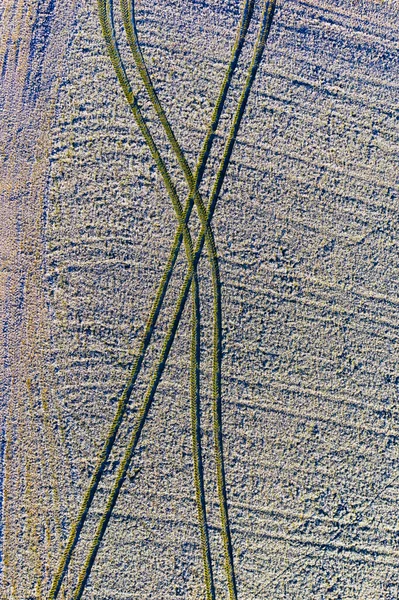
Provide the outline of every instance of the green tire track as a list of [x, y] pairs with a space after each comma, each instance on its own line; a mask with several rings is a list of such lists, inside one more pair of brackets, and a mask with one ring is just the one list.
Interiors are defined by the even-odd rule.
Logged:
[[[107, 501], [106, 508], [100, 520], [89, 555], [80, 574], [77, 588], [73, 597], [74, 600], [80, 600], [87, 582], [99, 548], [110, 518], [129, 468], [130, 462], [138, 442], [154, 397], [159, 382], [162, 376], [171, 347], [186, 303], [195, 269], [198, 264], [205, 241], [206, 229], [202, 227], [196, 243], [193, 264], [189, 268], [178, 299], [175, 315], [163, 345], [159, 364], [153, 376], [144, 400], [138, 414], [138, 419], [131, 438], [119, 467], [115, 482]], [[276, 0], [265, 1], [261, 21], [261, 25], [253, 57], [249, 69], [243, 92], [242, 92], [218, 173], [212, 191], [208, 209], [207, 224], [211, 222], [218, 198], [220, 193], [249, 96], [264, 50], [274, 15]], [[224, 503], [226, 495], [224, 490], [218, 484], [219, 498], [224, 530], [230, 535], [227, 507]], [[222, 453], [223, 449], [222, 430], [215, 431], [216, 445], [220, 453], [218, 457], [218, 469], [223, 469]], [[226, 482], [224, 471], [218, 471], [218, 477], [222, 483]], [[230, 597], [237, 597], [236, 587], [234, 581], [234, 589], [229, 588]], [[231, 548], [231, 538], [223, 542]], [[213, 410], [222, 410], [220, 405]], [[218, 416], [214, 415], [215, 421], [219, 421]], [[219, 385], [221, 384], [219, 371]], [[218, 351], [221, 355], [221, 346]]]
[[[120, 427], [124, 413], [132, 392], [154, 329], [170, 280], [182, 241], [182, 231], [183, 227], [179, 225], [164, 272], [158, 288], [139, 349], [134, 361], [130, 379], [119, 401], [116, 413], [103, 448], [92, 476], [90, 484], [83, 499], [77, 518], [72, 527], [67, 544], [59, 562], [56, 574], [50, 591], [49, 600], [53, 600], [57, 597], [74, 549], [77, 543], [91, 504]], [[231, 59], [223, 81], [220, 93], [215, 105], [211, 121], [200, 153], [195, 175], [196, 187], [200, 185], [209, 156], [232, 78], [240, 56], [249, 22], [249, 9], [251, 2], [246, 0], [243, 11], [239, 29], [233, 49]], [[186, 224], [189, 220], [193, 206], [193, 200], [191, 193], [187, 200], [184, 212]]]
[[[98, 0], [101, 25], [109, 54], [120, 84], [124, 92], [137, 124], [148, 146], [152, 156], [163, 178], [167, 190], [172, 202], [183, 237], [188, 263], [191, 267], [193, 264], [193, 245], [180, 201], [177, 195], [176, 190], [152, 136], [143, 118], [135, 96], [129, 82], [116, 44], [112, 10], [112, 0]], [[72, 553], [87, 514], [89, 503], [85, 501], [86, 506], [78, 514], [79, 522], [73, 525], [69, 540], [50, 592], [50, 598], [55, 598], [58, 593]], [[194, 304], [199, 303], [198, 281], [195, 266], [193, 276], [193, 288]], [[196, 315], [200, 310], [196, 308], [193, 315]], [[90, 496], [87, 492], [84, 500]]]
[[[193, 451], [194, 473], [194, 481], [202, 551], [207, 600], [215, 600], [215, 593], [207, 519], [201, 443], [200, 408], [200, 312], [193, 304], [191, 344], [190, 375], [192, 447]], [[191, 170], [176, 138], [156, 92], [147, 68], [138, 40], [134, 10], [134, 0], [121, 0], [120, 4], [125, 31], [137, 68], [156, 113], [162, 125], [187, 182], [202, 225], [206, 227], [206, 240], [208, 244], [208, 252], [212, 266], [217, 258], [213, 235], [210, 227], [206, 225], [206, 211], [192, 174]], [[216, 293], [220, 290], [220, 281], [214, 281], [214, 269], [212, 268], [213, 285], [218, 287]]]
[[[207, 600], [215, 600], [215, 594], [206, 510], [205, 492], [201, 443], [200, 414], [200, 312], [193, 302], [191, 345], [190, 368], [191, 420], [194, 469], [194, 481], [202, 551]], [[162, 107], [148, 71], [138, 40], [134, 12], [134, 0], [121, 0], [120, 4], [124, 26], [129, 44], [138, 70], [156, 113], [164, 129], [178, 162], [182, 169], [199, 216], [202, 225], [206, 225], [206, 211], [189, 166]], [[209, 226], [206, 231], [211, 260], [216, 253], [212, 232]]]
[[[215, 314], [221, 308], [221, 288], [217, 252], [213, 232], [207, 221], [206, 209], [198, 189], [198, 182], [194, 178], [183, 152], [177, 140], [159, 99], [147, 68], [140, 46], [137, 33], [134, 9], [134, 0], [120, 0], [123, 21], [128, 41], [138, 70], [150, 99], [183, 172], [195, 204], [201, 224], [206, 231], [205, 241], [211, 267], [214, 302], [214, 382], [213, 389], [214, 397], [213, 401], [216, 406], [221, 402], [221, 390], [216, 381], [217, 371], [222, 368], [217, 359], [221, 359], [221, 354], [218, 355], [218, 349], [221, 345], [222, 332], [221, 327], [221, 319]], [[200, 338], [199, 324], [200, 314], [195, 314], [194, 308], [192, 332], [191, 371], [191, 412], [194, 467], [194, 478], [204, 566], [204, 570], [208, 600], [214, 600], [215, 596], [206, 512], [204, 481], [200, 429], [200, 397], [198, 392], [200, 383], [199, 376], [200, 354], [199, 348]], [[246, 34], [253, 12], [254, 0], [251, 0], [244, 8], [244, 30]], [[228, 570], [228, 575], [230, 587], [235, 587], [234, 567], [232, 562]], [[218, 420], [215, 424], [216, 429], [221, 429], [221, 411], [215, 411]], [[226, 555], [226, 561], [230, 562], [233, 550], [229, 549]], [[228, 540], [228, 532], [224, 531], [222, 536]]]

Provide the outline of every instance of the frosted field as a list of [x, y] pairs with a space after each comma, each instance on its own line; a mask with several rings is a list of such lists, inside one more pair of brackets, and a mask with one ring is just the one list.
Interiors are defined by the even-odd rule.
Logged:
[[[397, 600], [399, 596], [399, 226], [399, 58], [398, 7], [397, 2], [278, 0], [270, 34], [245, 111], [212, 222], [220, 270], [222, 301], [222, 409], [225, 476], [238, 600]], [[0, 490], [2, 521], [0, 532], [0, 587], [3, 600], [49, 600], [55, 576], [132, 368], [177, 227], [176, 216], [163, 181], [130, 110], [107, 53], [95, 0], [6, 0], [0, 8], [1, 140], [0, 295], [2, 315]], [[190, 358], [192, 299], [189, 295], [160, 383], [82, 596], [86, 600], [207, 600], [195, 489], [190, 400]], [[139, 0], [135, 6], [138, 36], [154, 86], [190, 168], [194, 171], [226, 70], [241, 18], [240, 0]], [[183, 243], [154, 333], [114, 445], [57, 597], [75, 600], [76, 588], [160, 353], [188, 267]], [[225, 568], [212, 414], [212, 363], [213, 293], [210, 263], [205, 250], [198, 264], [201, 325], [201, 421], [204, 482], [215, 599], [235, 600]], [[208, 202], [256, 42], [264, 2], [257, 2], [200, 188], [204, 203]], [[140, 106], [183, 205], [189, 192], [186, 180], [139, 77], [123, 28], [119, 3], [115, 1], [115, 27], [121, 53]], [[195, 208], [189, 224], [194, 246], [201, 227]]]

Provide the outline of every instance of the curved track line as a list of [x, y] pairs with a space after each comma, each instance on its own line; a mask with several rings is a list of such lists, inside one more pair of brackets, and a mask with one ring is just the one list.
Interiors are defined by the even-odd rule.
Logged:
[[[190, 265], [180, 293], [173, 321], [164, 342], [158, 367], [154, 374], [142, 405], [138, 414], [138, 419], [131, 438], [119, 467], [115, 483], [109, 495], [105, 511], [100, 520], [90, 552], [79, 577], [78, 586], [72, 600], [80, 600], [96, 557], [100, 545], [129, 468], [130, 462], [138, 442], [166, 363], [188, 295], [195, 269], [197, 265], [204, 245], [206, 230], [202, 227], [196, 243], [193, 265]], [[265, 1], [259, 34], [243, 92], [242, 92], [232, 126], [212, 192], [209, 204], [207, 222], [211, 221], [227, 170], [238, 132], [245, 110], [249, 96], [264, 50], [274, 15], [276, 0]], [[231, 547], [231, 537], [228, 520], [225, 485], [225, 476], [222, 459], [223, 449], [222, 433], [219, 429], [215, 434], [215, 442], [218, 449], [218, 485], [219, 499], [223, 525], [229, 535], [229, 539], [223, 541]], [[237, 597], [234, 580], [234, 589], [229, 588], [230, 597]], [[220, 405], [213, 409], [220, 412]], [[215, 423], [220, 419], [215, 414]], [[220, 371], [219, 378], [218, 384], [220, 387]]]
[[[190, 375], [191, 410], [191, 419], [194, 473], [194, 481], [202, 551], [207, 600], [215, 600], [215, 593], [207, 519], [201, 441], [200, 417], [200, 311], [196, 311], [193, 304], [191, 344]], [[135, 63], [156, 113], [162, 125], [187, 182], [195, 204], [201, 223], [206, 229], [210, 260], [217, 259], [213, 235], [210, 227], [206, 223], [206, 213], [202, 198], [198, 190], [190, 168], [178, 142], [158, 97], [150, 76], [138, 41], [134, 11], [134, 0], [121, 0], [121, 10], [125, 30]], [[215, 284], [220, 291], [220, 281], [215, 281]]]
[[[198, 184], [193, 175], [182, 150], [176, 138], [156, 92], [146, 65], [138, 40], [134, 9], [134, 0], [120, 0], [123, 21], [128, 41], [138, 70], [151, 101], [186, 179], [196, 207], [201, 224], [206, 231], [205, 240], [211, 268], [214, 302], [213, 395], [213, 402], [216, 407], [221, 401], [221, 390], [217, 383], [218, 373], [221, 369], [221, 354], [218, 349], [221, 345], [222, 334], [221, 325], [221, 316], [216, 315], [221, 309], [221, 290], [217, 251], [212, 229], [207, 220], [206, 210], [198, 189]], [[207, 522], [201, 445], [200, 428], [199, 366], [200, 362], [199, 341], [199, 328], [197, 329], [194, 321], [199, 322], [199, 315], [193, 315], [193, 322], [191, 362], [191, 409], [194, 465], [194, 476], [203, 555], [205, 578], [207, 590], [207, 597], [212, 600], [215, 596]], [[244, 31], [247, 31], [254, 10], [254, 0], [250, 0], [244, 7], [243, 16]], [[231, 589], [235, 588], [234, 566], [232, 562], [232, 548], [226, 551], [226, 561], [229, 565], [228, 572], [229, 585]], [[221, 411], [214, 411], [216, 416], [215, 429], [222, 430]], [[222, 524], [223, 537], [228, 541], [229, 537]], [[233, 593], [230, 597], [235, 598], [237, 594]], [[197, 343], [199, 348], [194, 349]]]
[[[150, 132], [143, 118], [135, 96], [129, 82], [116, 44], [112, 10], [112, 0], [99, 0], [100, 19], [109, 54], [120, 84], [124, 92], [137, 124], [148, 146], [152, 156], [162, 176], [178, 220], [178, 224], [182, 232], [189, 267], [193, 267], [193, 245], [181, 204], [162, 158]], [[79, 521], [74, 523], [67, 545], [50, 592], [49, 598], [55, 598], [59, 591], [74, 548], [76, 544], [94, 494], [89, 487], [79, 514]], [[193, 272], [193, 287], [194, 303], [199, 303], [198, 283], [195, 266]], [[200, 311], [196, 309], [194, 314]]]
[[[119, 401], [116, 413], [102, 451], [82, 503], [77, 519], [73, 525], [65, 550], [60, 560], [50, 593], [49, 600], [55, 599], [58, 594], [72, 555], [87, 516], [89, 509], [117, 435], [125, 411], [152, 335], [167, 289], [180, 248], [182, 240], [182, 229], [179, 225], [164, 273], [157, 290], [156, 296], [150, 313], [139, 349], [133, 365], [130, 379]], [[249, 1], [246, 0], [238, 34], [234, 45], [230, 62], [212, 115], [212, 119], [201, 150], [195, 176], [197, 187], [200, 184], [212, 146], [215, 134], [223, 109], [232, 78], [240, 56], [248, 26], [248, 9]], [[193, 204], [191, 193], [185, 205], [185, 224], [189, 220]]]

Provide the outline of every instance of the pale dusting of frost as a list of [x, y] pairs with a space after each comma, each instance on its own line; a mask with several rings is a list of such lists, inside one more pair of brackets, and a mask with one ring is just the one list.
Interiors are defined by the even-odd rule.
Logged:
[[[214, 220], [223, 284], [223, 409], [229, 506], [240, 599], [393, 600], [398, 596], [398, 408], [398, 176], [398, 2], [286, 0], [280, 2], [264, 59], [255, 83]], [[13, 395], [8, 388], [4, 456], [3, 577], [4, 599], [45, 598], [76, 507], [86, 487], [124, 382], [176, 229], [175, 217], [159, 177], [121, 93], [104, 48], [95, 2], [76, 2], [69, 35], [60, 43], [60, 56], [35, 64], [37, 99], [23, 95], [25, 103], [39, 102], [51, 87], [51, 60], [60, 74], [54, 118], [42, 127], [50, 149], [40, 164], [33, 150], [26, 170], [8, 168], [4, 199], [17, 198], [19, 210], [6, 203], [2, 252], [17, 264], [22, 277], [9, 290], [1, 279], [2, 297], [12, 298], [10, 329], [2, 332], [5, 378], [13, 374]], [[203, 594], [201, 553], [192, 476], [188, 366], [190, 314], [187, 309], [135, 457], [89, 581], [84, 598], [195, 599]], [[143, 0], [137, 3], [139, 36], [158, 92], [191, 167], [195, 162], [227, 63], [239, 12], [239, 2]], [[200, 264], [204, 358], [203, 437], [216, 586], [222, 598], [225, 588], [210, 417], [211, 317], [210, 275], [205, 261]], [[0, 56], [9, 87], [12, 67], [18, 78], [28, 66], [29, 46], [22, 39], [31, 20], [17, 17], [22, 10], [36, 14], [33, 5], [7, 1], [0, 17], [2, 24], [22, 22], [0, 46]], [[182, 253], [133, 401], [142, 397], [187, 266]], [[138, 95], [182, 196], [186, 186], [143, 92]], [[32, 178], [31, 165], [45, 173], [47, 208], [45, 231], [40, 226], [42, 203], [24, 183]], [[227, 103], [226, 132], [251, 51], [245, 48], [243, 65]], [[139, 85], [126, 44], [121, 46], [132, 80]], [[127, 438], [121, 438], [104, 485], [112, 474]], [[66, 580], [66, 598], [78, 572], [79, 556]], [[20, 154], [34, 148], [36, 131], [21, 145]], [[24, 280], [24, 310], [17, 305]], [[223, 140], [215, 140], [215, 157], [220, 155]], [[202, 188], [207, 194], [213, 180], [210, 175]], [[10, 131], [18, 131], [18, 118], [12, 119]], [[12, 132], [1, 148], [4, 157]], [[39, 22], [44, 32], [46, 7]], [[93, 509], [102, 507], [101, 493]]]

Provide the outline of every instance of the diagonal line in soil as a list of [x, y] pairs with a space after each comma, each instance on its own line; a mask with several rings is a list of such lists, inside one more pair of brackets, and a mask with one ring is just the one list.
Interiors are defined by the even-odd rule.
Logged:
[[[174, 317], [163, 345], [160, 361], [152, 379], [143, 403], [138, 414], [138, 420], [120, 465], [114, 485], [109, 495], [105, 511], [100, 520], [90, 552], [80, 574], [77, 588], [73, 597], [76, 600], [81, 598], [114, 507], [128, 470], [130, 462], [138, 442], [165, 366], [189, 292], [194, 273], [190, 265], [180, 293]], [[213, 188], [209, 204], [207, 222], [211, 221], [224, 180], [252, 86], [262, 57], [273, 19], [276, 4], [276, 0], [265, 1], [259, 34], [243, 92], [241, 95], [219, 170]], [[218, 489], [222, 520], [224, 530], [228, 532], [229, 540], [224, 539], [224, 543], [232, 549], [230, 528], [228, 522], [228, 517], [225, 484], [225, 476], [221, 457], [223, 450], [222, 431], [215, 431], [215, 443], [220, 452], [218, 459]], [[206, 230], [202, 226], [195, 248], [193, 268], [197, 266], [205, 240]], [[232, 589], [231, 583], [232, 578], [230, 573], [229, 582], [229, 590], [230, 598], [238, 598], [234, 579]], [[222, 405], [218, 404], [213, 411], [220, 411]], [[213, 421], [218, 422], [217, 414]], [[220, 386], [220, 371], [218, 375]], [[226, 565], [227, 571], [230, 565]]]

